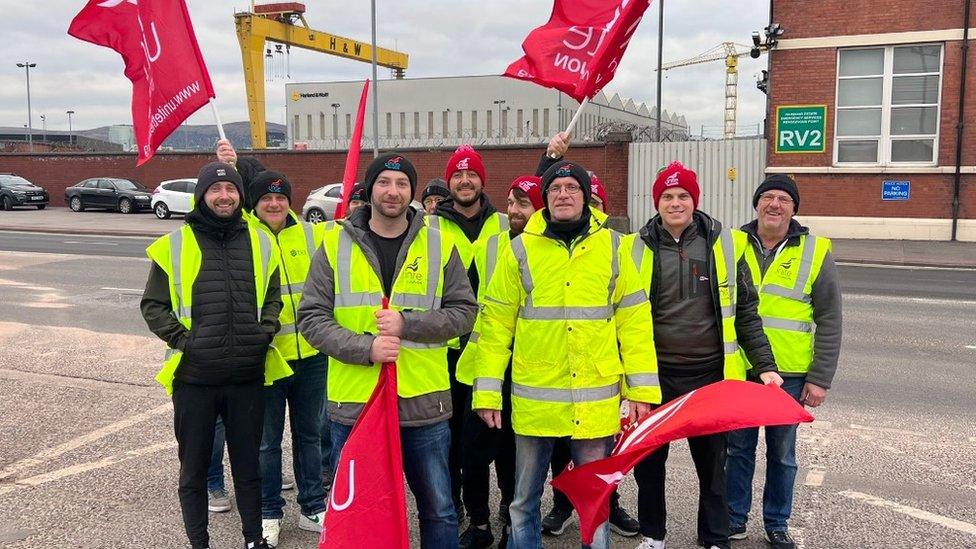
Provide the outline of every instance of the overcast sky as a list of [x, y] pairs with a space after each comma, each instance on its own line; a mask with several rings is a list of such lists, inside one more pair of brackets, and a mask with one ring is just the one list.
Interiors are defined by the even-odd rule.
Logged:
[[[73, 127], [82, 129], [117, 123], [130, 123], [131, 84], [123, 76], [121, 59], [114, 51], [74, 39], [65, 34], [71, 19], [86, 3], [82, 0], [26, 0], [3, 2], [5, 48], [0, 49], [0, 126], [22, 126], [27, 122], [25, 72], [14, 65], [25, 60], [38, 64], [31, 72], [31, 97], [35, 128], [41, 128], [40, 114], [46, 115], [48, 130], [67, 130], [66, 110], [74, 109]], [[548, 21], [552, 0], [377, 0], [378, 45], [401, 50], [411, 55], [407, 77], [501, 74], [509, 63], [522, 55], [521, 42], [531, 29]], [[768, 0], [668, 0], [665, 6], [664, 62], [691, 57], [726, 40], [749, 45], [751, 32], [767, 25]], [[240, 53], [232, 13], [249, 5], [245, 0], [186, 0], [216, 89], [219, 109], [224, 122], [246, 120], [247, 114]], [[694, 134], [704, 125], [706, 135], [719, 136], [723, 119], [725, 65], [722, 61], [665, 71], [662, 108], [685, 115]], [[614, 80], [605, 90], [654, 105], [657, 50], [658, 4], [653, 1], [635, 35]], [[369, 42], [369, 3], [364, 0], [306, 0], [306, 18], [313, 28]], [[363, 79], [370, 75], [370, 65], [292, 48], [290, 61], [292, 82]], [[747, 57], [741, 59], [738, 120], [741, 133], [752, 133], [763, 116], [765, 96], [755, 88], [755, 75], [765, 67], [765, 57], [755, 61]], [[268, 121], [284, 121], [284, 80], [266, 84]], [[209, 110], [200, 110], [189, 123], [213, 123]], [[389, 78], [389, 71], [380, 68], [380, 79]]]

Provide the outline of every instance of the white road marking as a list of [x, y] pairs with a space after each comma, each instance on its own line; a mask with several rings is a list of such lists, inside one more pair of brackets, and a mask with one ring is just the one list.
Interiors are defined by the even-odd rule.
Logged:
[[967, 349], [976, 350], [976, 345], [967, 345], [965, 346]]
[[818, 487], [822, 485], [825, 476], [825, 472], [821, 470], [809, 470], [803, 485], [813, 487]]
[[948, 271], [959, 271], [970, 272], [974, 270], [974, 267], [956, 267], [934, 266], [906, 265], [898, 265], [874, 263], [846, 262], [837, 260], [836, 265], [840, 265], [848, 267], [860, 267], [877, 268], [901, 270], [925, 270]]
[[887, 433], [917, 436], [925, 436], [925, 434], [918, 432], [894, 428], [878, 427], [866, 426], [853, 423], [849, 425], [851, 429], [865, 431], [882, 432]]
[[118, 246], [118, 243], [111, 242], [97, 241], [88, 242], [74, 241], [63, 241], [64, 244], [86, 244], [93, 245], [114, 246]]
[[152, 418], [157, 415], [168, 412], [172, 409], [172, 403], [168, 402], [160, 406], [108, 425], [54, 447], [43, 450], [32, 457], [20, 460], [9, 465], [4, 469], [0, 471], [0, 480], [9, 477], [25, 469], [42, 464], [58, 456]]
[[947, 517], [916, 508], [904, 505], [878, 497], [854, 491], [847, 490], [838, 493], [853, 500], [855, 500], [878, 507], [887, 508], [899, 513], [949, 528], [969, 535], [976, 536], [976, 525]]
[[889, 302], [927, 304], [942, 305], [965, 305], [976, 304], [976, 300], [950, 299], [925, 298], [921, 297], [893, 296], [887, 296], [868, 294], [846, 293], [842, 296], [846, 299], [885, 301]]
[[126, 292], [137, 292], [142, 293], [146, 290], [143, 288], [129, 288], [107, 287], [102, 287], [101, 290], [115, 291]]
[[814, 420], [811, 425], [811, 428], [821, 430], [830, 430], [832, 427], [832, 423], [828, 421], [818, 420]]

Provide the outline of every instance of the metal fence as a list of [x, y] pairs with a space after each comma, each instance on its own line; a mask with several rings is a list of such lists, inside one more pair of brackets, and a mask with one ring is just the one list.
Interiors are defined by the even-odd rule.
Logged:
[[[628, 185], [629, 198], [628, 213], [632, 230], [636, 231], [650, 218], [656, 214], [652, 196], [652, 184], [658, 171], [673, 161], [678, 160], [697, 173], [702, 192], [699, 208], [720, 221], [726, 226], [739, 227], [753, 218], [751, 199], [754, 191], [762, 181], [766, 164], [766, 139], [730, 139], [726, 140], [647, 143], [632, 143], [629, 148], [629, 162]], [[729, 175], [734, 168], [734, 175]]]

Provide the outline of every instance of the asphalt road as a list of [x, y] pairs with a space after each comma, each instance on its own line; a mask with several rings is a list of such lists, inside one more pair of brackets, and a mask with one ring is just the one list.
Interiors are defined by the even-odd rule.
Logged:
[[[164, 346], [146, 330], [137, 307], [149, 265], [142, 252], [148, 239], [0, 233], [0, 256], [0, 498], [0, 547], [20, 548], [67, 546], [98, 548], [186, 546], [175, 492], [177, 465], [168, 400], [152, 379]], [[818, 422], [800, 427], [799, 470], [792, 529], [805, 548], [926, 547], [976, 547], [976, 282], [976, 271], [841, 266], [845, 295], [845, 332], [840, 369], [825, 406], [813, 411]], [[694, 548], [696, 481], [686, 445], [678, 443], [669, 462], [669, 548]], [[287, 492], [282, 549], [315, 547], [317, 536], [298, 530], [294, 492]], [[240, 547], [239, 519], [234, 512], [211, 517], [213, 547]], [[748, 540], [733, 544], [738, 549], [762, 548], [761, 523], [752, 520]], [[578, 548], [575, 525], [559, 538], [546, 538], [545, 547]], [[620, 488], [624, 505], [636, 511], [636, 489], [631, 477]], [[614, 536], [614, 547], [632, 548], [637, 542]], [[760, 510], [758, 482], [753, 512]]]

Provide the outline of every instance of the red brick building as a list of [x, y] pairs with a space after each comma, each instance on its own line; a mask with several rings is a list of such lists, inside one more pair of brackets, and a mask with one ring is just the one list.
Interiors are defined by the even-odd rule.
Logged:
[[802, 197], [801, 219], [820, 234], [837, 237], [976, 240], [976, 13], [966, 14], [972, 0], [772, 0], [771, 22], [781, 26], [783, 33], [769, 54], [767, 173], [790, 173], [798, 182]]

